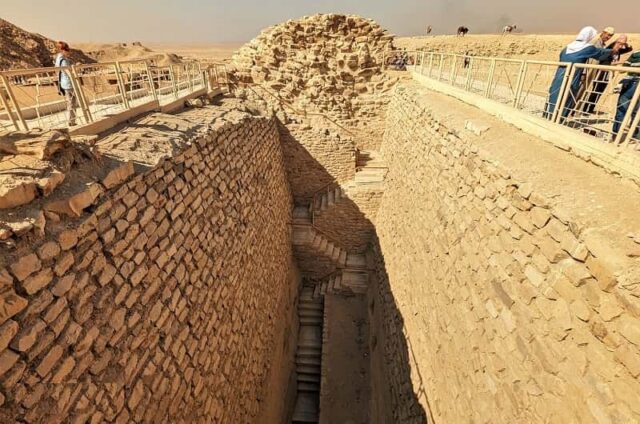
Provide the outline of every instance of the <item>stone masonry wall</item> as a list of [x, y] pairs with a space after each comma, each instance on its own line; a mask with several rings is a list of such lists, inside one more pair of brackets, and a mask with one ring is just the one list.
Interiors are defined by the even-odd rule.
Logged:
[[287, 365], [270, 363], [293, 344], [283, 327], [293, 323], [295, 290], [291, 291], [292, 268], [290, 217], [292, 201], [288, 187], [275, 121], [247, 116], [209, 130], [187, 149], [116, 189], [106, 192], [98, 204], [83, 215], [79, 223], [34, 245], [22, 241], [12, 253], [4, 251], [0, 261], [0, 422], [116, 422], [181, 423], [207, 422], [256, 423], [262, 410], [282, 410], [282, 406], [264, 405], [267, 390], [286, 391], [286, 387], [265, 387], [265, 381], [287, 380], [273, 376]]
[[352, 187], [344, 191], [344, 197], [334, 204], [319, 213], [315, 212], [313, 222], [315, 227], [334, 240], [339, 240], [340, 246], [351, 252], [363, 253], [370, 244], [374, 229], [374, 222], [382, 193], [382, 189], [370, 189], [366, 187]]
[[[414, 89], [399, 87], [389, 110], [383, 152], [390, 168], [376, 226], [385, 267], [376, 280], [388, 279], [393, 300], [384, 297], [384, 286], [374, 294], [375, 308], [386, 304], [390, 312], [374, 325], [396, 330], [376, 342], [383, 352], [408, 351], [402, 342], [410, 342], [410, 356], [415, 359], [411, 371], [415, 395], [437, 422], [512, 423], [516, 422], [591, 423], [637, 422], [640, 418], [640, 335], [639, 266], [634, 254], [619, 254], [610, 238], [595, 240], [588, 224], [576, 223], [580, 211], [568, 213], [556, 205], [564, 199], [543, 197], [533, 184], [513, 179], [509, 167], [528, 166], [521, 163], [496, 164], [474, 141], [453, 131], [445, 109], [429, 108], [429, 95], [416, 95]], [[391, 397], [395, 416], [411, 410], [410, 400], [399, 389], [398, 394], [373, 394]], [[391, 364], [379, 368], [392, 385], [396, 374]], [[558, 150], [552, 153], [556, 161], [571, 160], [567, 154]], [[404, 328], [404, 337], [397, 338], [398, 325]], [[393, 422], [421, 422], [410, 418]], [[593, 208], [589, 213], [602, 213], [601, 208]]]

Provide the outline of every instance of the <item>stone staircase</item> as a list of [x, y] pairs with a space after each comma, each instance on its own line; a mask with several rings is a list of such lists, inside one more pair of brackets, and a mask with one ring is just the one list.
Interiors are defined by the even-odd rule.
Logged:
[[342, 270], [337, 272], [315, 286], [314, 295], [320, 297], [327, 294], [344, 295], [366, 294], [369, 284], [369, 272], [362, 270]]
[[298, 314], [300, 323], [296, 356], [297, 396], [292, 419], [292, 423], [317, 423], [319, 419], [319, 398], [321, 378], [324, 309], [322, 296], [315, 296], [313, 286], [304, 286], [301, 292], [298, 307]]
[[309, 211], [313, 215], [317, 215], [328, 209], [343, 199], [347, 198], [350, 190], [361, 188], [374, 189], [382, 189], [384, 180], [387, 172], [387, 167], [385, 163], [378, 152], [370, 151], [358, 151], [356, 163], [356, 173], [354, 179], [341, 185], [334, 183], [317, 193], [311, 203]]
[[330, 260], [337, 268], [344, 268], [348, 260], [348, 253], [315, 229], [312, 225], [309, 213], [307, 207], [295, 207], [293, 214], [293, 243], [294, 247], [304, 246], [310, 249], [317, 255]]

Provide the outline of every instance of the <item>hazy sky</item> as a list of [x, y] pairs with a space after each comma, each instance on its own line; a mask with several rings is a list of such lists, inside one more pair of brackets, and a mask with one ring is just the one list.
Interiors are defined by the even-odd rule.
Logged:
[[472, 33], [493, 32], [508, 22], [516, 23], [527, 32], [548, 32], [577, 33], [580, 27], [588, 24], [601, 28], [612, 24], [619, 31], [640, 32], [640, 2], [636, 0], [623, 0], [612, 2], [617, 8], [608, 7], [606, 2], [595, 0], [184, 0], [177, 1], [161, 0], [0, 0], [0, 17], [26, 29], [56, 39], [92, 42], [132, 41], [185, 42], [227, 42], [246, 41], [254, 37], [262, 28], [288, 19], [310, 14], [332, 12], [357, 14], [374, 19], [397, 35], [422, 35], [428, 23], [434, 26], [434, 33], [451, 33], [461, 24], [470, 27]]

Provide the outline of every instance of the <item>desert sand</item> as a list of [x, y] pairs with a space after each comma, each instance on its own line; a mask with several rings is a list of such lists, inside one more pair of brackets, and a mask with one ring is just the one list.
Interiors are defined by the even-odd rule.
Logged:
[[[569, 43], [574, 40], [575, 35], [554, 35], [514, 34], [505, 36], [492, 34], [468, 35], [464, 37], [459, 37], [450, 35], [423, 37], [400, 37], [395, 40], [394, 46], [411, 50], [422, 50], [462, 54], [468, 53], [475, 56], [490, 56], [526, 59], [557, 61], [560, 51]], [[640, 34], [628, 34], [630, 44], [640, 50]]]

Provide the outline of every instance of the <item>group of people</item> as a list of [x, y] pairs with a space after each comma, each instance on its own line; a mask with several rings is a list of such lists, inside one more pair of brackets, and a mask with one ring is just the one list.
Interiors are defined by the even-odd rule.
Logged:
[[[640, 67], [640, 52], [633, 53], [626, 61], [621, 62], [622, 55], [632, 52], [633, 48], [629, 45], [627, 36], [623, 34], [614, 39], [615, 33], [614, 28], [608, 27], [599, 33], [595, 28], [590, 26], [582, 29], [574, 41], [568, 45], [561, 51], [559, 60], [566, 63], [581, 64], [592, 62], [602, 65], [622, 65], [628, 67]], [[569, 83], [569, 95], [559, 111], [563, 120], [578, 109], [582, 113], [593, 114], [597, 104], [610, 82], [610, 72], [606, 70], [590, 70], [585, 72], [585, 68], [575, 68], [573, 79]], [[627, 114], [634, 94], [638, 86], [640, 74], [636, 73], [629, 73], [621, 81], [615, 119], [612, 130], [614, 136], [618, 134], [622, 121]], [[567, 67], [559, 67], [554, 78], [549, 90], [549, 99], [545, 107], [545, 117], [552, 119], [560, 100], [562, 85], [567, 71]], [[631, 116], [634, 117], [638, 111], [637, 104]], [[638, 136], [640, 128], [636, 128], [634, 136]]]
[[389, 63], [395, 70], [404, 71], [406, 70], [407, 65], [413, 65], [413, 59], [408, 53], [405, 48], [403, 50], [396, 52], [396, 54], [390, 58]]

